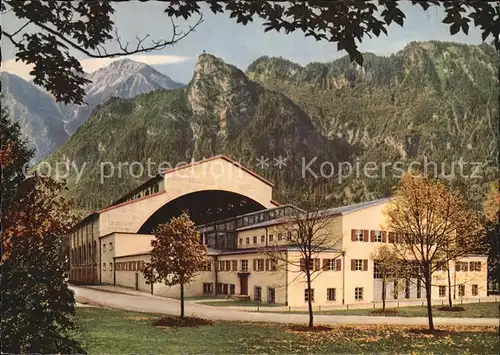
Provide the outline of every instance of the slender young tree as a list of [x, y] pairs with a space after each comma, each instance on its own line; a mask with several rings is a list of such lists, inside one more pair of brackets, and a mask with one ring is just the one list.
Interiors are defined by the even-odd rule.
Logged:
[[185, 316], [184, 307], [184, 286], [190, 283], [201, 269], [206, 261], [207, 250], [205, 245], [201, 243], [199, 232], [187, 213], [183, 213], [181, 216], [172, 218], [168, 223], [157, 226], [154, 232], [156, 239], [152, 241], [151, 261], [145, 265], [144, 274], [149, 283], [162, 282], [168, 286], [172, 286], [179, 285], [181, 306], [180, 315], [181, 319]]
[[[277, 262], [278, 267], [288, 272], [296, 272], [296, 277], [290, 282], [292, 283], [304, 277], [308, 296], [308, 308], [309, 318], [308, 327], [312, 328], [314, 324], [314, 318], [312, 294], [312, 284], [314, 280], [327, 266], [321, 265], [319, 257], [322, 252], [334, 252], [333, 261], [342, 255], [340, 251], [334, 251], [342, 237], [332, 233], [335, 222], [335, 216], [328, 213], [328, 210], [321, 210], [327, 204], [323, 197], [312, 192], [305, 191], [300, 194], [300, 198], [295, 203], [302, 208], [291, 208], [286, 216], [281, 219], [278, 229], [284, 237], [283, 243], [277, 242], [271, 246], [267, 252], [269, 256]], [[290, 253], [299, 254], [298, 258], [290, 257]]]
[[3, 353], [80, 353], [85, 352], [73, 337], [75, 305], [74, 296], [64, 280], [65, 260], [62, 240], [75, 220], [69, 212], [70, 205], [59, 196], [63, 185], [50, 179], [37, 176], [27, 178], [23, 173], [23, 166], [29, 162], [33, 154], [21, 136], [19, 125], [9, 120], [7, 112], [2, 111], [0, 120], [1, 200], [2, 243], [1, 276], [2, 292], [1, 345]]
[[395, 233], [393, 240], [394, 249], [403, 262], [409, 264], [414, 263], [418, 266], [420, 278], [425, 288], [426, 294], [429, 327], [430, 331], [434, 331], [434, 326], [432, 314], [432, 277], [435, 271], [439, 270], [451, 260], [457, 259], [468, 254], [482, 242], [483, 229], [479, 217], [476, 212], [471, 210], [462, 196], [457, 192], [448, 188], [445, 184], [436, 179], [428, 179], [414, 173], [408, 172], [403, 175], [401, 182], [397, 188], [395, 196], [390, 202], [386, 211], [388, 229]]

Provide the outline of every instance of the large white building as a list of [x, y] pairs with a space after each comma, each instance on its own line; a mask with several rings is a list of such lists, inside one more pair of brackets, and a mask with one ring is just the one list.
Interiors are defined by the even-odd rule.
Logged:
[[[169, 297], [178, 297], [179, 287], [168, 287], [162, 284], [147, 285], [142, 272], [143, 265], [149, 261], [153, 235], [148, 233], [156, 226], [187, 209], [199, 228], [202, 239], [209, 249], [209, 263], [185, 289], [185, 296], [222, 294], [297, 307], [306, 306], [308, 297], [313, 297], [315, 305], [332, 305], [366, 303], [381, 300], [382, 286], [372, 254], [379, 245], [390, 242], [390, 231], [386, 231], [383, 211], [390, 200], [382, 199], [328, 210], [328, 232], [331, 237], [331, 245], [318, 253], [313, 267], [320, 271], [315, 275], [311, 295], [307, 294], [304, 276], [300, 271], [300, 253], [287, 245], [287, 235], [282, 226], [283, 220], [295, 207], [289, 205], [279, 206], [272, 198], [272, 184], [234, 161], [224, 156], [218, 156], [169, 171], [149, 181], [110, 206], [89, 216], [76, 225], [70, 237], [71, 255], [70, 281], [76, 282], [118, 285]], [[487, 274], [486, 256], [472, 255], [451, 264], [454, 297], [486, 297]], [[417, 279], [399, 280], [398, 292], [393, 292], [394, 282], [387, 285], [388, 299], [424, 299], [425, 291]], [[447, 272], [443, 271], [434, 274], [433, 299], [446, 298], [448, 294]], [[298, 261], [285, 267], [282, 262], [269, 256], [268, 249], [280, 245], [289, 261]]]

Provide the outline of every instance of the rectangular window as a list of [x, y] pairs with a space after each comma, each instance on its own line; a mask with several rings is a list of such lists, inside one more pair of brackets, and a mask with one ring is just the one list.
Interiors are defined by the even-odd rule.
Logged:
[[473, 272], [481, 272], [481, 263], [480, 261], [478, 262], [470, 262], [470, 271]]
[[261, 243], [265, 243], [265, 236], [263, 235], [261, 235]]
[[334, 288], [327, 288], [327, 300], [330, 301], [336, 301], [336, 289]]
[[472, 296], [477, 296], [478, 294], [478, 286], [477, 284], [473, 284], [472, 287]]
[[257, 301], [261, 301], [262, 297], [262, 291], [261, 287], [257, 286], [255, 286], [254, 289], [254, 300]]
[[277, 271], [277, 260], [273, 259], [271, 259], [270, 262], [270, 271]]
[[382, 242], [383, 238], [382, 240], [382, 231], [373, 231], [374, 235], [374, 242]]
[[282, 233], [278, 233], [277, 238], [278, 241], [282, 241], [283, 237]]
[[239, 238], [239, 245], [242, 245], [243, 243], [243, 238]]
[[382, 271], [380, 265], [380, 263], [376, 261], [374, 261], [374, 279], [382, 279], [383, 277]]
[[257, 259], [257, 270], [255, 271], [264, 271], [264, 259]]
[[341, 271], [341, 260], [339, 259], [323, 259], [323, 270], [332, 271]]
[[356, 235], [355, 233], [356, 238], [355, 241], [361, 241], [362, 243], [363, 239], [363, 230], [356, 230]]
[[355, 300], [363, 300], [363, 287], [356, 287], [355, 290]]
[[254, 236], [253, 239], [253, 244], [257, 244], [257, 236]]
[[106, 244], [103, 244], [103, 252], [107, 251], [106, 250]]
[[304, 292], [304, 302], [308, 302], [310, 298], [312, 303], [313, 301], [314, 303], [314, 289], [309, 290], [311, 291], [309, 295], [309, 293], [307, 289], [305, 289]]
[[111, 241], [109, 244], [108, 250], [111, 251], [113, 250], [113, 244]]
[[112, 271], [113, 267], [113, 264], [111, 263], [109, 263], [109, 271]]
[[275, 295], [275, 288], [272, 287], [268, 287], [267, 294], [267, 302], [270, 303], [274, 303], [276, 302]]
[[465, 295], [465, 285], [459, 285], [458, 293], [459, 297], [464, 297]]
[[328, 259], [328, 270], [334, 271], [335, 269], [336, 271], [336, 259]]
[[230, 271], [231, 269], [231, 262], [232, 261], [228, 260], [226, 261], [225, 262], [225, 271]]
[[249, 245], [250, 243], [250, 239], [248, 236], [246, 239], [246, 244]]
[[230, 294], [233, 295], [235, 294], [235, 285], [233, 284], [228, 285], [230, 286]]
[[287, 240], [290, 241], [292, 240], [292, 231], [288, 231], [287, 234]]
[[241, 271], [248, 271], [248, 260], [241, 260]]
[[355, 270], [358, 271], [363, 271], [363, 260], [361, 259], [355, 259]]
[[217, 283], [217, 292], [218, 294], [222, 294], [223, 292], [223, 284], [221, 283]]
[[106, 263], [103, 263], [103, 271], [106, 271]]
[[206, 271], [212, 271], [212, 264], [209, 260], [207, 263], [206, 261], [203, 265], [203, 269], [201, 270]]
[[439, 286], [439, 297], [445, 297], [446, 295], [446, 286]]
[[224, 262], [222, 261], [218, 261], [218, 271], [224, 271]]
[[237, 271], [237, 260], [233, 260], [232, 263], [232, 271]]
[[468, 270], [468, 266], [469, 266], [467, 262], [462, 262], [458, 261], [455, 263], [455, 267], [456, 271], [462, 271], [467, 272]]
[[275, 235], [271, 234], [269, 236], [269, 241], [270, 243], [274, 241], [274, 236]]
[[222, 293], [226, 295], [228, 294], [228, 284], [223, 284], [223, 291]]
[[213, 294], [213, 283], [203, 283], [203, 294], [208, 295]]

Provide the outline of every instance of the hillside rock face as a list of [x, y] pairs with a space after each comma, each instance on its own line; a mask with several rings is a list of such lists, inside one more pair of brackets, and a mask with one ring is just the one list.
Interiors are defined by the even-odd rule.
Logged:
[[[304, 67], [282, 58], [261, 57], [249, 66], [247, 72], [248, 77], [266, 88], [282, 93], [291, 99], [308, 114], [317, 129], [325, 136], [343, 138], [353, 145], [362, 147], [364, 152], [358, 157], [361, 164], [369, 162], [401, 162], [404, 168], [415, 161], [423, 165], [425, 161], [437, 163], [437, 171], [453, 178], [469, 198], [477, 202], [484, 192], [488, 182], [498, 177], [497, 163], [499, 152], [499, 75], [500, 59], [494, 48], [489, 44], [471, 45], [432, 41], [411, 43], [402, 50], [388, 57], [382, 57], [364, 53], [364, 67], [355, 66], [345, 57], [329, 63], [312, 63]], [[379, 179], [361, 179], [348, 180], [343, 188], [331, 187], [327, 190], [345, 200], [362, 200], [371, 194], [388, 194], [396, 181], [387, 178]], [[481, 178], [467, 178], [473, 175], [474, 165], [470, 162], [481, 163]], [[459, 172], [460, 161], [467, 162], [463, 174]], [[434, 168], [429, 164], [432, 174]]]
[[65, 115], [60, 106], [56, 104], [52, 97], [31, 83], [13, 74], [2, 72], [0, 78], [2, 85], [2, 105], [7, 108], [12, 118], [20, 123], [24, 136], [28, 139], [30, 146], [36, 149], [35, 152], [34, 160], [38, 161], [49, 154], [57, 147], [68, 139], [69, 135], [65, 129]]
[[365, 64], [362, 68], [353, 65], [345, 57], [330, 63], [313, 63], [304, 67], [281, 58], [262, 57], [250, 65], [247, 71], [248, 76], [265, 87], [285, 94], [297, 103], [311, 118], [315, 124], [325, 135], [343, 137], [353, 144], [359, 144], [370, 150], [383, 148], [393, 151], [399, 158], [404, 159], [426, 155], [441, 158], [445, 156], [470, 158], [495, 159], [498, 152], [498, 101], [499, 83], [498, 78], [499, 58], [493, 47], [487, 44], [476, 46], [432, 41], [434, 42], [413, 42], [399, 52], [388, 57], [380, 57], [370, 54], [364, 54]]
[[85, 77], [92, 81], [86, 87], [86, 96], [84, 105], [67, 105], [56, 103], [52, 96], [46, 93], [33, 84], [15, 75], [4, 72], [1, 73], [2, 91], [4, 98], [2, 104], [9, 108], [14, 119], [20, 122], [21, 129], [36, 150], [34, 159], [35, 163], [46, 157], [71, 136], [90, 115], [95, 107], [111, 97], [131, 98], [143, 93], [161, 89], [175, 89], [185, 86], [173, 81], [150, 66], [128, 59], [122, 59], [112, 63], [108, 66], [91, 73], [84, 74]]
[[[166, 162], [173, 166], [180, 162], [186, 162], [220, 154], [227, 154], [272, 180], [279, 182], [285, 187], [302, 185], [299, 162], [304, 157], [318, 157], [335, 161], [342, 159], [352, 159], [357, 149], [342, 139], [336, 138], [328, 139], [319, 133], [309, 118], [297, 105], [284, 95], [267, 90], [249, 80], [242, 71], [209, 54], [204, 54], [199, 57], [192, 80], [186, 88], [168, 91], [156, 91], [138, 96], [132, 99], [113, 98], [96, 108], [92, 115], [69, 140], [47, 159], [52, 162], [68, 159], [80, 166], [86, 164], [87, 168], [78, 184], [74, 175], [69, 180], [71, 193], [83, 204], [83, 209], [100, 207], [114, 200], [149, 177], [143, 176], [136, 178], [129, 174], [107, 179], [100, 185], [99, 168], [102, 162], [140, 162], [146, 164], [148, 159], [155, 164]], [[280, 156], [288, 160], [290, 168], [286, 172], [273, 165], [274, 159]], [[256, 166], [260, 157], [269, 158], [269, 165], [264, 168]]]

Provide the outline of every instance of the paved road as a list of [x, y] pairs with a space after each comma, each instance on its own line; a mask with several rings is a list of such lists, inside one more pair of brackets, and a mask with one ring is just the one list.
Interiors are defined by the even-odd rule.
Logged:
[[[86, 302], [106, 307], [140, 312], [178, 315], [180, 308], [178, 300], [151, 295], [144, 293], [117, 288], [111, 292], [109, 287], [84, 287], [71, 285], [70, 287], [74, 292], [78, 302]], [[185, 304], [186, 316], [193, 316], [210, 319], [237, 321], [268, 322], [306, 324], [308, 320], [308, 314], [259, 313], [230, 310], [220, 307], [216, 307], [187, 302]], [[315, 315], [315, 324], [321, 325], [344, 324], [416, 325], [427, 325], [427, 318], [421, 317], [399, 317], [320, 315]], [[498, 326], [499, 320], [495, 318], [434, 318], [435, 325], [463, 325], [486, 326]]]

